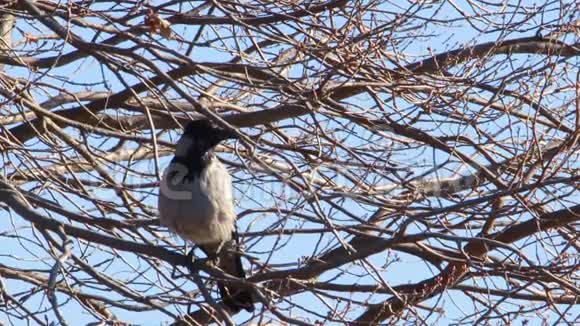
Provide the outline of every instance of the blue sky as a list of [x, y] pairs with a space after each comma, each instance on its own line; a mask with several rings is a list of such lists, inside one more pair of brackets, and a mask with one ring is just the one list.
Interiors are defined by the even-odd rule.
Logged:
[[[493, 27], [475, 19], [474, 24], [483, 31], [466, 28], [465, 24], [453, 23], [454, 27], [443, 26], [433, 23], [401, 34], [428, 32], [430, 37], [416, 39], [400, 46], [409, 56], [416, 55], [416, 61], [432, 53], [438, 53], [464, 46], [505, 38], [509, 39], [536, 35], [537, 29], [532, 26], [556, 17], [560, 4], [552, 2], [546, 16], [534, 18], [522, 26], [519, 32], [503, 35], [500, 31], [490, 32]], [[34, 72], [21, 68], [9, 68], [6, 72], [28, 79], [42, 78], [45, 82], [74, 91], [110, 89], [114, 92], [123, 88], [122, 84], [91, 57], [73, 65]], [[0, 250], [0, 263], [23, 268], [50, 269], [55, 261], [40, 249], [43, 242], [29, 243], [22, 238], [39, 239], [28, 223], [6, 211], [0, 211], [0, 230], [6, 230], [2, 239], [5, 250]], [[255, 178], [257, 172], [236, 168], [234, 172], [236, 195], [240, 212], [253, 209], [259, 209], [272, 202], [280, 204], [282, 209], [290, 208], [304, 201], [302, 194], [290, 190], [288, 186], [270, 183], [268, 176], [261, 175], [265, 181]], [[416, 257], [396, 252], [401, 261], [390, 264], [384, 275], [391, 286], [417, 282], [438, 273]], [[332, 247], [336, 246], [336, 239], [327, 234], [319, 239], [305, 235], [294, 235], [289, 245], [278, 249], [271, 262], [289, 264], [297, 262], [301, 257], [312, 253], [316, 245]], [[449, 159], [448, 155], [438, 151], [414, 149], [388, 159], [406, 164], [398, 168], [411, 170], [418, 175]], [[124, 261], [112, 262], [104, 271], [120, 280], [131, 280], [137, 272], [147, 270], [144, 277], [156, 279], [157, 273], [132, 254], [123, 254]], [[445, 325], [472, 310], [471, 301], [458, 291], [448, 291], [443, 295], [445, 314], [438, 320], [430, 320]], [[258, 231], [278, 220], [283, 220], [284, 213], [251, 214], [239, 220], [239, 230]], [[118, 317], [144, 325], [156, 325], [170, 319], [157, 312], [128, 313], [117, 311]], [[424, 18], [434, 14], [441, 19], [452, 20], [460, 16], [447, 1], [434, 3], [431, 9], [424, 9], [420, 13]], [[366, 271], [360, 265], [351, 268], [335, 282], [343, 284], [372, 284], [372, 279], [365, 275]], [[468, 131], [463, 125], [452, 129], [445, 125], [441, 127], [428, 115], [419, 125], [435, 135], [454, 135]], [[224, 52], [205, 48], [195, 48], [191, 56], [194, 61], [225, 62], [230, 59]], [[324, 315], [325, 305], [311, 294], [301, 294], [290, 297], [292, 302]], [[66, 308], [67, 318], [72, 325], [92, 321], [92, 317], [83, 312], [78, 303], [72, 302]], [[350, 199], [340, 203], [363, 219], [370, 217], [374, 207], [359, 205]], [[256, 244], [250, 239], [247, 244], [255, 252], [267, 252], [282, 238], [266, 237]], [[75, 198], [74, 203], [66, 201], [64, 197], [55, 195], [55, 199], [67, 209], [78, 211], [80, 207], [91, 207], [90, 202]], [[156, 202], [156, 189], [145, 189], [135, 196], [155, 210]], [[289, 217], [280, 228], [313, 228], [321, 225]], [[198, 28], [189, 26], [172, 26], [174, 32], [190, 40]], [[372, 100], [364, 95], [345, 101], [345, 105], [368, 107]], [[393, 252], [387, 250], [368, 259], [380, 267], [387, 258], [392, 258]], [[305, 317], [309, 323], [315, 321], [312, 313], [293, 307], [292, 318]], [[115, 197], [114, 192], [94, 188], [91, 195], [107, 200]], [[16, 281], [5, 281], [11, 292], [25, 291], [30, 287]], [[457, 168], [457, 164], [451, 163], [437, 172], [437, 177], [448, 177]], [[137, 171], [154, 171], [153, 161], [131, 164]], [[303, 126], [311, 126], [315, 123], [310, 116], [304, 116], [291, 121]], [[49, 193], [40, 189], [42, 185], [28, 184], [21, 187], [43, 196]], [[156, 36], [157, 40], [181, 52], [185, 49], [181, 43], [168, 41]], [[94, 146], [112, 147], [116, 142], [110, 140], [101, 145], [100, 137], [92, 137], [89, 142]], [[0, 165], [6, 167], [8, 161], [19, 162], [20, 158], [10, 153], [0, 158]], [[18, 22], [19, 31], [35, 34], [40, 33], [23, 22]], [[91, 259], [92, 263], [103, 261], [110, 256], [96, 252]], [[356, 222], [325, 207], [328, 213], [343, 219], [344, 224]], [[417, 108], [401, 99], [400, 104], [405, 112], [412, 112]], [[47, 147], [34, 139], [25, 145], [40, 150]], [[162, 136], [163, 140], [174, 142], [180, 134], [172, 132]], [[340, 128], [339, 120], [323, 121], [328, 128]], [[392, 180], [385, 180], [379, 175], [369, 175], [380, 184], [391, 184]], [[240, 159], [234, 155], [222, 153], [221, 157], [241, 164]], [[320, 276], [319, 281], [331, 280], [337, 272], [333, 271]], [[349, 187], [353, 183], [338, 176], [335, 182]], [[42, 100], [56, 94], [34, 93], [38, 100]], [[488, 132], [501, 132], [493, 123], [485, 126]], [[139, 81], [128, 74], [122, 74], [130, 85]], [[354, 300], [365, 300], [369, 294], [352, 294]], [[182, 279], [177, 281], [184, 287], [193, 287], [192, 282]], [[289, 74], [299, 76], [303, 71], [297, 65]], [[467, 2], [457, 0], [456, 5], [469, 11]], [[360, 140], [354, 137], [348, 137], [349, 145], [355, 146]], [[422, 303], [427, 306], [434, 305], [439, 298], [437, 297]], [[369, 138], [367, 131], [358, 128], [359, 137]], [[514, 136], [506, 131], [498, 137], [508, 140]], [[37, 296], [38, 305], [46, 305], [46, 297]], [[237, 321], [243, 321], [248, 316], [244, 312], [235, 317]], [[94, 173], [78, 175], [85, 178], [96, 180]], [[85, 245], [75, 241], [75, 250], [82, 251]], [[393, 4], [382, 9], [402, 12]], [[165, 157], [159, 161], [161, 167], [166, 167], [169, 158]], [[521, 62], [538, 59], [522, 56], [516, 59]], [[130, 184], [144, 181], [129, 175]], [[205, 38], [211, 38], [215, 32], [208, 28]], [[254, 135], [258, 130], [249, 128], [242, 131]], [[157, 61], [159, 68], [168, 69], [168, 64]], [[384, 300], [385, 296], [374, 295], [372, 301]], [[80, 35], [89, 40], [93, 37], [79, 30]], [[419, 227], [413, 227], [408, 232], [423, 232]], [[224, 43], [235, 49], [234, 39]], [[532, 6], [533, 2], [523, 1], [521, 6]], [[274, 106], [277, 101], [273, 99], [264, 106]], [[529, 130], [522, 130], [522, 138], [527, 138]], [[444, 206], [452, 203], [442, 199], [439, 205]], [[61, 53], [68, 53], [73, 48], [66, 46]], [[134, 148], [136, 144], [128, 141], [126, 148]], [[569, 313], [579, 315], [580, 310], [575, 308]], [[539, 319], [532, 319], [530, 325], [539, 324]], [[506, 19], [523, 19], [519, 17], [506, 15]], [[68, 128], [72, 135], [78, 137], [73, 128]], [[161, 289], [150, 289], [151, 293], [158, 293]], [[37, 255], [41, 255], [43, 263], [39, 264]], [[264, 260], [266, 254], [255, 254]], [[336, 131], [337, 137], [347, 132]], [[469, 230], [457, 235], [470, 235]], [[290, 123], [282, 120], [278, 126]], [[285, 204], [279, 198], [285, 198], [289, 201]], [[491, 278], [495, 282], [503, 282], [498, 278]], [[86, 212], [100, 216], [100, 212]], [[466, 175], [470, 170], [466, 169], [461, 172]], [[175, 239], [176, 244], [182, 244], [181, 240]], [[128, 42], [118, 47], [130, 46]], [[59, 296], [59, 300], [64, 301], [65, 296]], [[381, 94], [387, 99], [390, 94]], [[522, 220], [530, 217], [523, 214]], [[13, 171], [5, 168], [7, 174]], [[509, 69], [502, 66], [497, 69]], [[120, 218], [111, 213], [111, 217]], [[357, 311], [352, 317], [363, 311]]]

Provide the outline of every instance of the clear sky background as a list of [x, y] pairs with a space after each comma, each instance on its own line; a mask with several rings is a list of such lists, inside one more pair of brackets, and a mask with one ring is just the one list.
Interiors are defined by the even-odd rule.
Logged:
[[[426, 25], [426, 30], [418, 28], [407, 33], [428, 33], [431, 37], [419, 38], [405, 47], [405, 53], [419, 61], [430, 55], [489, 41], [535, 36], [538, 31], [533, 25], [540, 25], [557, 17], [565, 2], [521, 1], [519, 6], [528, 7], [547, 5], [546, 15], [534, 18], [522, 25], [521, 31], [505, 35], [499, 30], [494, 32], [480, 20], [471, 21], [483, 31], [478, 31], [459, 20], [463, 15], [455, 8], [460, 8], [471, 14], [475, 9], [466, 1], [434, 1], [430, 7], [419, 12], [425, 18], [433, 16], [451, 23]], [[284, 219], [285, 214], [280, 212], [243, 215], [249, 211], [261, 209], [275, 201], [283, 209], [290, 209], [305, 199], [303, 194], [297, 193], [284, 184], [268, 182], [269, 177], [230, 152], [232, 148], [244, 149], [239, 143], [232, 143], [217, 155], [230, 164], [235, 182], [235, 196], [241, 217], [238, 224], [242, 236], [273, 226], [277, 220], [283, 221], [277, 229], [316, 228], [321, 225], [294, 218]], [[125, 87], [111, 73], [103, 69], [99, 63], [90, 57], [82, 61], [53, 70], [32, 71], [25, 68], [8, 67], [6, 72], [27, 79], [39, 79], [72, 92], [99, 90], [119, 91]], [[36, 231], [26, 222], [9, 210], [0, 210], [0, 233], [2, 244], [0, 251], [0, 264], [23, 268], [49, 270], [54, 264], [54, 259], [41, 250], [37, 243], [28, 243], [25, 239], [39, 239]], [[245, 246], [258, 258], [266, 259], [272, 247], [278, 247], [270, 263], [280, 264], [280, 268], [295, 268], [298, 261], [303, 257], [319, 251], [318, 246], [332, 248], [339, 244], [332, 235], [327, 234], [319, 238], [311, 235], [294, 235], [290, 237], [266, 237], [257, 242], [249, 235]], [[388, 250], [368, 258], [378, 267], [390, 262], [383, 275], [392, 286], [418, 282], [439, 273], [436, 269], [414, 256]], [[413, 171], [417, 176], [439, 165], [445, 166], [428, 175], [443, 178], [459, 174], [464, 175], [473, 171], [454, 163], [444, 164], [450, 158], [442, 152], [417, 148], [403, 152], [385, 160], [407, 163], [396, 167], [402, 172]], [[460, 291], [450, 290], [441, 295], [426, 301], [422, 305], [444, 307], [444, 313], [428, 318], [427, 324], [448, 324], [456, 322], [474, 310], [473, 301]], [[118, 280], [131, 281], [140, 272], [146, 271], [141, 277], [155, 280], [158, 274], [133, 255], [122, 254], [124, 261], [105, 261], [110, 256], [95, 252], [91, 261], [111, 265], [104, 269]], [[289, 315], [309, 323], [315, 323], [317, 314], [325, 315], [327, 307], [310, 292], [285, 298], [295, 304]], [[343, 284], [375, 284], [363, 266], [352, 266], [336, 280], [337, 271], [324, 273], [317, 280]], [[157, 311], [130, 313], [112, 309], [120, 319], [141, 325], [160, 325], [171, 320]], [[336, 120], [320, 120], [327, 129], [336, 129], [335, 135], [349, 135], [346, 141], [353, 146], [362, 138], [361, 144], [374, 137], [367, 131], [360, 129], [346, 132]], [[112, 174], [130, 185], [155, 180], [155, 161], [148, 160], [131, 164], [131, 168], [150, 173], [152, 177], [145, 179], [132, 175]], [[71, 325], [79, 325], [94, 321], [93, 317], [84, 313], [78, 303], [71, 300], [63, 311]], [[226, 62], [231, 58], [220, 51], [201, 47], [194, 50], [190, 58], [197, 62]], [[464, 125], [453, 129], [427, 117], [421, 124], [434, 135], [454, 135], [468, 132]], [[54, 201], [71, 211], [92, 207], [90, 202], [78, 199], [73, 203], [54, 192], [49, 192]], [[375, 208], [346, 199], [341, 204], [364, 220], [371, 216]], [[146, 188], [135, 192], [135, 196], [155, 212], [157, 188]], [[29, 285], [16, 281], [3, 279], [0, 285], [11, 292], [30, 291]], [[405, 12], [414, 2], [396, 1], [382, 5], [384, 10], [390, 12]], [[25, 33], [42, 34], [48, 31], [34, 29], [27, 23], [18, 20], [15, 36], [17, 40]], [[174, 33], [185, 39], [191, 39], [197, 32], [197, 27], [178, 25], [172, 27]], [[514, 324], [542, 325], [541, 317], [555, 318], [555, 316], [520, 317], [514, 316]], [[12, 173], [9, 162], [18, 162], [21, 158], [6, 152], [0, 159], [5, 175]], [[31, 183], [20, 186], [42, 197], [49, 194], [40, 184]], [[111, 200], [117, 195], [111, 190], [92, 189], [91, 194], [104, 200]], [[350, 100], [353, 110], [358, 106], [364, 107], [373, 101], [369, 97], [359, 96]], [[173, 46], [176, 51], [183, 52], [184, 44], [154, 36], [159, 42]], [[304, 116], [291, 121], [301, 126], [308, 126], [315, 123], [310, 116]], [[179, 138], [179, 132], [169, 132], [160, 139], [173, 143]], [[29, 148], [41, 150], [47, 146], [35, 139], [26, 143]], [[196, 289], [191, 281], [183, 278], [175, 281], [185, 289]], [[376, 186], [393, 184], [392, 180], [382, 179], [380, 175], [369, 175], [376, 179]], [[332, 181], [345, 186], [352, 186], [352, 182], [339, 175]], [[202, 40], [214, 37], [220, 30], [205, 29]], [[353, 293], [351, 299], [364, 301], [369, 299], [369, 294]], [[18, 325], [20, 321], [11, 319], [0, 310], [0, 320]], [[508, 131], [496, 129], [491, 124], [486, 126], [488, 132], [506, 133], [505, 139], [509, 138]], [[45, 296], [37, 296], [34, 302], [40, 306], [48, 306]], [[260, 131], [254, 128], [243, 128], [243, 132], [252, 137]], [[235, 48], [236, 39], [226, 39], [223, 47]], [[171, 157], [162, 157], [158, 163], [161, 168], [166, 167]], [[297, 66], [288, 72], [290, 76], [302, 74], [301, 67]], [[245, 312], [234, 317], [237, 322], [245, 321], [249, 317]], [[96, 181], [94, 174], [78, 173], [79, 177]], [[580, 308], [574, 307], [567, 311], [571, 316], [580, 315]], [[540, 59], [522, 55], [518, 60], [534, 62]], [[407, 232], [420, 233], [426, 230], [414, 225]], [[96, 146], [104, 140], [99, 137], [93, 137], [88, 140]], [[75, 252], [83, 251], [83, 244], [74, 240]], [[87, 41], [94, 36], [72, 29]], [[181, 250], [182, 240], [174, 238], [175, 250]], [[126, 80], [130, 85], [139, 81], [125, 73]], [[486, 278], [499, 285], [505, 284], [502, 278]], [[389, 146], [389, 142], [378, 138], [376, 146]], [[170, 67], [161, 61], [155, 62], [165, 72]], [[47, 99], [55, 94], [34, 94], [39, 99]], [[64, 54], [73, 50], [70, 45], [57, 50]], [[468, 229], [455, 235], [475, 236]], [[101, 147], [111, 147], [116, 143], [108, 139]], [[71, 135], [81, 140], [79, 133], [69, 127]], [[442, 200], [436, 205], [443, 207], [454, 203]], [[385, 299], [385, 295], [377, 296], [371, 302], [379, 302]], [[441, 245], [456, 246], [453, 241], [441, 241]], [[150, 288], [150, 294], [158, 294], [161, 288]], [[528, 254], [537, 255], [536, 247], [531, 247]], [[350, 225], [356, 221], [345, 219], [341, 224]], [[412, 104], [401, 101], [400, 106], [411, 108]], [[510, 17], [506, 15], [505, 19], [523, 19], [518, 15]], [[127, 142], [127, 148], [136, 147], [135, 142]], [[282, 120], [275, 125], [282, 126], [289, 123]], [[288, 199], [285, 208], [279, 198]], [[554, 202], [553, 209], [561, 208], [561, 204]], [[117, 45], [121, 47], [133, 45], [128, 42]], [[528, 219], [530, 215], [522, 214], [521, 220]], [[577, 192], [573, 197], [580, 201], [580, 196]], [[59, 296], [59, 300], [68, 300], [66, 296]], [[364, 311], [354, 311], [353, 317]], [[348, 237], [348, 233], [340, 232], [341, 236]], [[140, 17], [134, 24], [143, 23]], [[87, 212], [98, 217], [98, 212]], [[93, 10], [99, 9], [99, 5], [93, 5]], [[281, 303], [280, 308], [291, 305]], [[107, 8], [110, 4], [104, 3], [102, 7]], [[118, 296], [111, 291], [111, 298]], [[280, 245], [289, 240], [289, 245]], [[265, 105], [275, 105], [274, 101]], [[525, 306], [531, 303], [520, 302]]]

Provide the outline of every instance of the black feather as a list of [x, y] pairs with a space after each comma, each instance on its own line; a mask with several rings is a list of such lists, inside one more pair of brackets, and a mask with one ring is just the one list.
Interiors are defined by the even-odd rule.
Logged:
[[[229, 240], [222, 244], [208, 244], [199, 246], [209, 258], [217, 262], [217, 266], [225, 272], [233, 276], [240, 278], [246, 278], [241, 259], [241, 255], [238, 253], [237, 238], [235, 231], [232, 235], [233, 239]], [[233, 312], [238, 312], [243, 309], [249, 312], [254, 310], [253, 298], [251, 290], [247, 288], [243, 288], [233, 285], [226, 285], [222, 282], [218, 282], [218, 288], [224, 304]]]

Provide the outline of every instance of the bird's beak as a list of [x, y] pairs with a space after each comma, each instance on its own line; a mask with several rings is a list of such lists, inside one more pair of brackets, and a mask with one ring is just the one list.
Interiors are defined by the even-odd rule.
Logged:
[[221, 140], [232, 139], [238, 139], [239, 137], [237, 133], [233, 129], [231, 130], [223, 130], [219, 133], [219, 137]]

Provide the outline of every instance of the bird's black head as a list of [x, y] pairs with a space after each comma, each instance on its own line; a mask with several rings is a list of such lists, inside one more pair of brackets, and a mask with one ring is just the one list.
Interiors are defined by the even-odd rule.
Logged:
[[194, 120], [189, 122], [185, 128], [184, 133], [182, 137], [188, 137], [198, 142], [206, 142], [210, 147], [214, 147], [220, 142], [227, 139], [234, 138], [238, 138], [237, 134], [232, 130], [227, 130], [220, 127], [213, 123], [208, 120]]
[[195, 120], [188, 123], [181, 138], [176, 146], [175, 156], [174, 161], [184, 164], [190, 168], [191, 172], [199, 172], [204, 168], [212, 157], [212, 151], [214, 147], [224, 140], [238, 138], [237, 134], [232, 130], [227, 130], [222, 128], [207, 120]]

